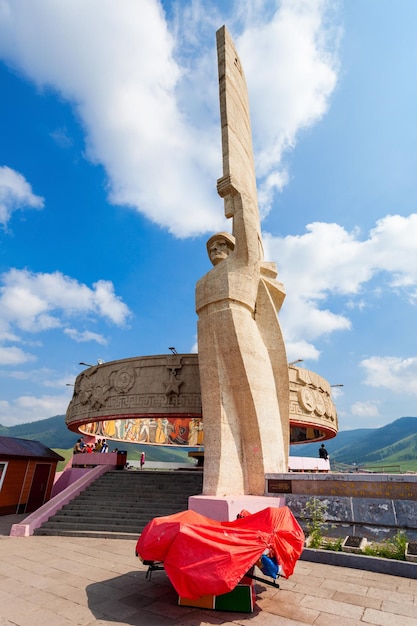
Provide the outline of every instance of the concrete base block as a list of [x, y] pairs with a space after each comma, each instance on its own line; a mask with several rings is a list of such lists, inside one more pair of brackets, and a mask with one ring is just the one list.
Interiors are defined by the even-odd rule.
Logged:
[[405, 556], [406, 560], [415, 563], [417, 563], [417, 542], [408, 542], [406, 545]]
[[342, 544], [342, 551], [352, 553], [361, 554], [368, 543], [366, 538], [358, 536], [347, 536], [344, 540]]
[[217, 521], [232, 521], [236, 519], [238, 515], [242, 510], [246, 510], [250, 513], [255, 513], [269, 507], [280, 507], [285, 506], [285, 497], [253, 496], [210, 496], [198, 495], [189, 497], [188, 508], [204, 516]]

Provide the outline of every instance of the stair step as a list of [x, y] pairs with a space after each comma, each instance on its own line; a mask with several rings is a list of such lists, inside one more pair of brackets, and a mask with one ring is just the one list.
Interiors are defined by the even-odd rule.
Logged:
[[157, 517], [161, 517], [186, 510], [184, 507], [171, 507], [157, 508], [153, 507], [150, 514], [149, 506], [138, 509], [130, 509], [125, 511], [121, 510], [117, 511], [109, 510], [102, 510], [86, 511], [74, 510], [58, 511], [53, 517], [54, 519], [59, 518], [65, 520], [70, 518], [79, 519], [128, 519], [146, 516]]
[[96, 531], [82, 530], [52, 530], [40, 528], [35, 530], [34, 534], [38, 536], [58, 536], [81, 537], [103, 538], [118, 539], [131, 539], [137, 542], [138, 536], [138, 532], [131, 533], [127, 532]]
[[62, 531], [61, 530], [79, 531], [81, 530], [115, 532], [126, 532], [139, 534], [150, 520], [141, 522], [128, 524], [111, 524], [85, 523], [81, 524], [77, 523], [68, 523], [64, 525], [53, 523], [49, 524], [48, 522], [42, 525], [42, 529]]
[[[126, 521], [142, 519], [151, 519], [154, 517], [162, 517], [173, 514], [172, 509], [166, 509], [164, 510], [159, 510], [155, 516], [154, 511], [150, 516], [149, 510], [145, 511], [136, 512], [129, 514], [113, 514], [110, 512], [100, 516], [87, 514], [83, 515], [70, 513], [64, 514], [57, 513], [47, 521], [52, 520], [63, 524], [72, 522], [81, 523], [91, 523], [91, 521], [107, 521], [117, 523], [126, 523]], [[174, 511], [174, 513], [180, 512], [179, 509], [178, 511]]]
[[188, 496], [201, 494], [203, 477], [202, 472], [181, 472], [169, 471], [135, 472], [118, 470], [105, 473], [40, 527], [34, 531], [36, 535], [87, 536], [114, 538], [132, 538], [136, 539], [148, 522], [155, 517], [162, 517], [188, 509]]

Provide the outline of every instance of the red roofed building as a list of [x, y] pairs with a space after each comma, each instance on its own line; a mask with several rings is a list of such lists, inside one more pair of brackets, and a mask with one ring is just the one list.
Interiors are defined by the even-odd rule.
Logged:
[[50, 497], [56, 471], [57, 463], [65, 459], [41, 443], [36, 441], [0, 436], [0, 515], [31, 513], [48, 501]]

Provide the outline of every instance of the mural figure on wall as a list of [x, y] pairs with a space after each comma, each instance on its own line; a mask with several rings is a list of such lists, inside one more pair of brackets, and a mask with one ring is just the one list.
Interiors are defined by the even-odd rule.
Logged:
[[155, 436], [155, 444], [168, 444], [168, 432], [169, 420], [166, 418], [161, 418], [157, 420], [157, 424]]

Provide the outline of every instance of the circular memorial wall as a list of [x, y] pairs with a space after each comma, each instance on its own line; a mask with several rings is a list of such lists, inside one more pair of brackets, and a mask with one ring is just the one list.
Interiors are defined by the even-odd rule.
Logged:
[[[113, 441], [146, 444], [200, 448], [204, 445], [204, 436], [198, 361], [198, 354], [170, 354], [130, 358], [104, 363], [89, 367], [78, 375], [75, 382], [73, 396], [66, 413], [66, 424], [71, 431], [91, 436], [104, 437]], [[337, 433], [338, 427], [337, 414], [331, 395], [330, 385], [325, 379], [306, 369], [289, 365], [290, 395], [290, 432], [291, 444], [305, 443], [333, 438]]]

